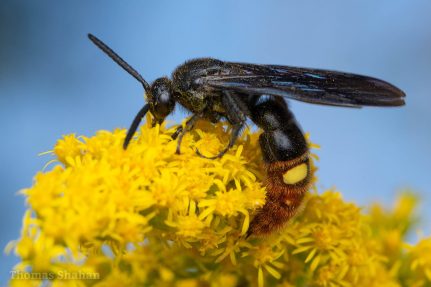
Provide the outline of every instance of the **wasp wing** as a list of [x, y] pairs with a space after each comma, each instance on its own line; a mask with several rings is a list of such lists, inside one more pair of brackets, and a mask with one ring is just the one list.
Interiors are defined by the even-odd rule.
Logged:
[[217, 73], [199, 77], [199, 82], [214, 89], [236, 91], [240, 94], [275, 95], [310, 103], [337, 106], [355, 107], [368, 106], [399, 106], [404, 105], [404, 92], [392, 85], [386, 82], [375, 78], [353, 74], [333, 71], [273, 65], [261, 65], [225, 62], [223, 68]]

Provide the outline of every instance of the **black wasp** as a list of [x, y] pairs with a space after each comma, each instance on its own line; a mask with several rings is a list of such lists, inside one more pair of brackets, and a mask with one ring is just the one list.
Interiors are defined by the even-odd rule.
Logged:
[[123, 147], [126, 149], [141, 120], [149, 110], [155, 120], [153, 124], [161, 123], [173, 110], [177, 102], [193, 114], [184, 127], [179, 127], [172, 136], [173, 140], [178, 137], [177, 154], [180, 150], [181, 140], [184, 134], [191, 130], [198, 119], [204, 119], [215, 123], [224, 117], [232, 126], [230, 140], [222, 151], [211, 159], [222, 157], [234, 144], [248, 117], [263, 131], [259, 139], [267, 174], [265, 183], [267, 192], [265, 205], [256, 215], [250, 224], [247, 236], [267, 234], [279, 228], [295, 214], [310, 184], [311, 175], [307, 143], [301, 130], [284, 98], [317, 104], [346, 107], [377, 106], [403, 106], [405, 94], [398, 88], [384, 81], [370, 77], [340, 72], [275, 65], [266, 65], [226, 62], [210, 58], [192, 59], [177, 67], [172, 74], [172, 79], [165, 77], [158, 78], [150, 86], [141, 75], [105, 44], [93, 35], [89, 34], [90, 40], [143, 85], [148, 101], [138, 113], [128, 131]]

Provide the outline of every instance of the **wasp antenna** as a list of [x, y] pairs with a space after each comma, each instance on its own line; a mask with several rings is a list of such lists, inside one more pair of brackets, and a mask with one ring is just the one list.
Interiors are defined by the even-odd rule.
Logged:
[[123, 149], [127, 149], [128, 144], [129, 144], [132, 137], [136, 131], [143, 117], [145, 116], [149, 109], [149, 104], [145, 104], [137, 114], [134, 119], [127, 133], [125, 140], [123, 144]]
[[139, 73], [124, 60], [102, 41], [93, 35], [89, 33], [88, 38], [99, 48], [104, 52], [114, 61], [119, 65], [127, 72], [140, 82], [143, 86], [146, 92], [149, 93], [150, 89], [150, 86]]

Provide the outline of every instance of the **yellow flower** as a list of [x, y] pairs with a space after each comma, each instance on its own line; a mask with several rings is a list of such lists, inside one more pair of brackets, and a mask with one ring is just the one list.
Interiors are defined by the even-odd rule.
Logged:
[[[413, 210], [417, 201], [413, 194], [401, 198], [391, 211], [376, 205], [367, 215], [355, 204], [345, 202], [339, 193], [333, 190], [309, 193], [300, 212], [282, 229], [262, 238], [245, 236], [251, 220], [265, 203], [265, 168], [261, 158], [258, 135], [247, 129], [231, 150], [219, 160], [208, 160], [195, 155], [196, 147], [205, 155], [215, 155], [227, 144], [229, 137], [225, 123], [213, 124], [199, 122], [195, 129], [184, 137], [180, 156], [175, 153], [177, 143], [170, 138], [176, 128], [144, 125], [125, 151], [122, 146], [126, 130], [98, 131], [94, 137], [80, 137], [69, 135], [58, 141], [52, 152], [56, 164], [48, 171], [37, 173], [33, 186], [22, 191], [29, 208], [24, 217], [21, 237], [7, 246], [7, 251], [13, 251], [22, 259], [15, 269], [27, 275], [52, 274], [52, 278], [37, 278], [30, 281], [17, 277], [10, 281], [11, 286], [65, 286], [290, 286], [403, 286], [425, 286], [431, 282], [430, 239], [424, 239], [416, 246], [405, 245], [405, 238], [415, 221]], [[68, 281], [59, 276], [65, 272], [82, 276]]]
[[419, 243], [415, 246], [408, 246], [408, 256], [411, 263], [410, 268], [414, 275], [409, 281], [412, 286], [429, 286], [431, 283], [431, 238], [427, 238], [419, 241]]

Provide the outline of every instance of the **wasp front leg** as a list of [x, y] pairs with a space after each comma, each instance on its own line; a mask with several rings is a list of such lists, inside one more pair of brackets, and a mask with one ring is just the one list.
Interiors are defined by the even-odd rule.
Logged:
[[180, 154], [180, 149], [183, 137], [186, 133], [193, 129], [194, 125], [196, 122], [200, 117], [198, 114], [194, 114], [190, 119], [188, 119], [186, 123], [184, 128], [181, 126], [179, 126], [175, 132], [171, 135], [171, 138], [174, 140], [178, 137], [176, 152], [176, 154]]
[[232, 126], [231, 136], [228, 145], [221, 151], [217, 155], [212, 157], [208, 157], [201, 154], [201, 153], [197, 148], [196, 153], [201, 157], [209, 159], [215, 159], [220, 158], [227, 152], [232, 148], [240, 134], [241, 131], [245, 125], [246, 117], [244, 113], [238, 105], [231, 93], [226, 91], [227, 92], [223, 92], [222, 99], [223, 107], [224, 105], [226, 115], [225, 116], [226, 118]]

